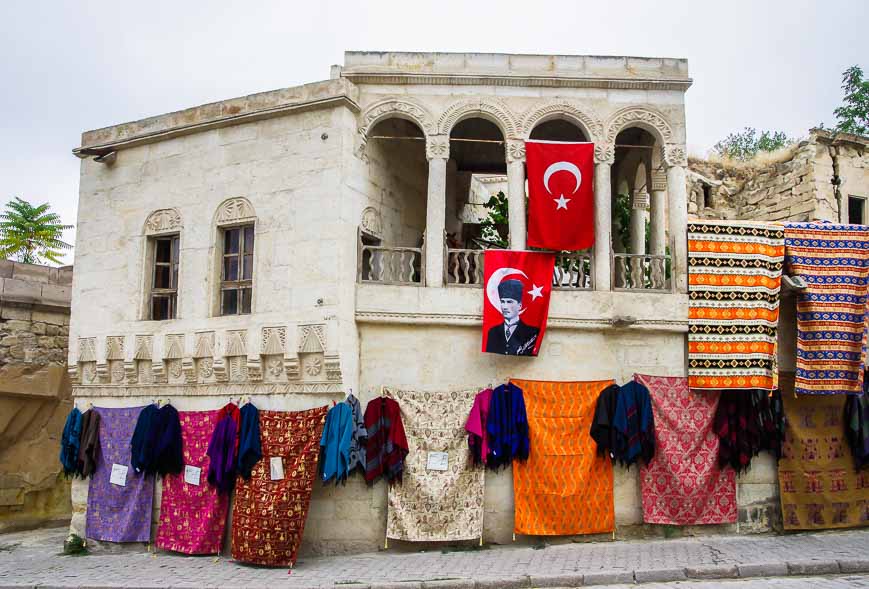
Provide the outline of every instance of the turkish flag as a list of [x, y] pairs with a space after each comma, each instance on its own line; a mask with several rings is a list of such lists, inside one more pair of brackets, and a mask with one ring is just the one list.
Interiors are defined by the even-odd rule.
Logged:
[[538, 356], [546, 326], [556, 254], [506, 250], [486, 250], [484, 260], [484, 288], [482, 351], [507, 355]]
[[528, 231], [527, 241], [529, 246], [547, 249], [574, 251], [587, 249], [594, 244], [594, 143], [538, 141], [526, 141], [526, 152], [529, 198]]

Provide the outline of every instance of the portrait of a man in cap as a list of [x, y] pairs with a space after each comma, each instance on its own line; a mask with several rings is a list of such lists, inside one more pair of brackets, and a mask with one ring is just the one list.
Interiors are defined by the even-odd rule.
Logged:
[[539, 335], [539, 328], [533, 327], [526, 324], [520, 319], [520, 313], [523, 307], [523, 283], [516, 279], [508, 279], [498, 284], [498, 293], [500, 301], [500, 309], [504, 322], [489, 329], [485, 352], [509, 355], [533, 355], [536, 342]]

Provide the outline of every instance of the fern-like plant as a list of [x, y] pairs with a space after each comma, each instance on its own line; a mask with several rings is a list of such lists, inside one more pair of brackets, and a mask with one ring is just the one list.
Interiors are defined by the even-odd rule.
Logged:
[[47, 262], [62, 264], [60, 257], [63, 251], [71, 249], [72, 245], [62, 241], [63, 232], [73, 226], [62, 224], [59, 214], [50, 211], [50, 203], [45, 203], [35, 206], [17, 196], [6, 204], [5, 212], [0, 213], [0, 259], [14, 259], [22, 263], [37, 264]]

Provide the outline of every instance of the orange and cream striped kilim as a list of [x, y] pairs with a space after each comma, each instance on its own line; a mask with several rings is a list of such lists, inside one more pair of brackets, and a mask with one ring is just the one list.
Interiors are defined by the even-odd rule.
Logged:
[[735, 389], [761, 389], [770, 390], [774, 388], [776, 334], [779, 314], [779, 299], [784, 251], [784, 228], [778, 225], [728, 221], [724, 222], [696, 222], [688, 224], [689, 284], [689, 334], [688, 375], [690, 388], [710, 390]]
[[597, 455], [595, 443], [589, 434], [598, 394], [614, 381], [557, 382], [524, 380], [510, 381], [523, 390], [529, 427], [530, 453], [527, 462], [513, 462], [513, 475], [515, 511], [514, 533], [530, 535], [571, 535], [611, 532], [614, 528], [613, 479], [612, 465], [608, 457]]

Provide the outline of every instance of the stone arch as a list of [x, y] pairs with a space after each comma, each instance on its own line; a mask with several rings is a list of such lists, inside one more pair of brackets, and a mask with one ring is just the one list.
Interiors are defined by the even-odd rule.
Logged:
[[608, 144], [614, 144], [618, 133], [629, 127], [637, 127], [649, 131], [660, 145], [671, 143], [673, 139], [673, 131], [665, 116], [658, 111], [645, 107], [628, 107], [613, 114], [608, 121], [606, 140]]
[[174, 208], [156, 210], [149, 214], [144, 225], [144, 234], [148, 236], [179, 232], [183, 227], [180, 212]]
[[422, 106], [412, 102], [404, 100], [389, 99], [371, 105], [363, 112], [360, 118], [361, 123], [357, 131], [362, 137], [362, 141], [367, 142], [369, 132], [380, 122], [389, 118], [400, 118], [410, 121], [419, 127], [425, 135], [435, 134], [436, 128], [433, 116]]
[[522, 138], [527, 140], [536, 126], [544, 122], [555, 119], [562, 119], [574, 124], [579, 127], [590, 141], [597, 143], [603, 138], [603, 125], [597, 117], [585, 112], [576, 106], [566, 101], [554, 101], [532, 109], [525, 113], [522, 124]]
[[503, 103], [480, 100], [469, 100], [456, 103], [449, 107], [440, 117], [438, 123], [439, 134], [449, 136], [456, 124], [468, 118], [479, 117], [488, 120], [498, 126], [505, 139], [516, 137], [519, 127], [512, 112]]
[[249, 200], [243, 197], [233, 197], [225, 200], [217, 207], [214, 218], [216, 226], [221, 226], [241, 224], [256, 221], [256, 215], [255, 210]]

